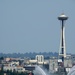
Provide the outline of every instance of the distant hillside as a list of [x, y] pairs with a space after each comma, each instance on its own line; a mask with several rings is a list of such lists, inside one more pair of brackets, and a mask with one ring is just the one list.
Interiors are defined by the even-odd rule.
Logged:
[[26, 57], [33, 58], [31, 59], [35, 58], [36, 55], [44, 55], [45, 58], [49, 58], [54, 56], [55, 57], [59, 56], [58, 55], [58, 53], [54, 52], [56, 53], [50, 52], [41, 52], [37, 53], [33, 52], [34, 53], [30, 52], [28, 53], [11, 53], [13, 54], [9, 53], [8, 54], [2, 53], [0, 53], [0, 57], [15, 57], [15, 58], [19, 57], [23, 58]]

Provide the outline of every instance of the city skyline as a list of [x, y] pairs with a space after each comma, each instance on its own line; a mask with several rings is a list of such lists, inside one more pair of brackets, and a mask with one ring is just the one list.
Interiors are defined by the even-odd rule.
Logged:
[[69, 18], [66, 22], [65, 25], [66, 31], [66, 52], [69, 53], [75, 53], [74, 48], [75, 50], [74, 44], [75, 46], [75, 39], [74, 41], [75, 36], [74, 35], [75, 31], [74, 27], [75, 29], [75, 16], [74, 18], [75, 11], [74, 9], [75, 5], [75, 1], [73, 0], [64, 1], [56, 0], [24, 0], [12, 0], [14, 1], [6, 0], [0, 0], [0, 53], [17, 53], [34, 52], [59, 52], [60, 42], [61, 26], [60, 21], [57, 19], [60, 14], [64, 12]]

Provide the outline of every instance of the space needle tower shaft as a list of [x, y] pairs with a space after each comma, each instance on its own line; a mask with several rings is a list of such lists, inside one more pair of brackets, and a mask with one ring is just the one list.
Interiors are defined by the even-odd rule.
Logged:
[[[66, 54], [65, 41], [65, 28], [64, 23], [68, 18], [66, 15], [62, 14], [58, 17], [58, 20], [60, 20], [62, 25], [61, 28], [61, 38], [60, 45], [59, 56], [61, 57], [62, 61], [63, 63], [64, 61], [65, 56], [66, 58]], [[61, 52], [60, 53], [60, 51], [61, 51]]]

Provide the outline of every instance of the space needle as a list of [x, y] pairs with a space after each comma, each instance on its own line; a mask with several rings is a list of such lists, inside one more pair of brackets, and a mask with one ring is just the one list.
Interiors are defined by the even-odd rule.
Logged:
[[60, 44], [59, 57], [61, 57], [62, 62], [64, 63], [64, 59], [66, 56], [66, 52], [65, 39], [65, 25], [64, 25], [66, 20], [69, 18], [63, 13], [58, 17], [58, 21], [59, 19], [61, 23], [61, 37]]

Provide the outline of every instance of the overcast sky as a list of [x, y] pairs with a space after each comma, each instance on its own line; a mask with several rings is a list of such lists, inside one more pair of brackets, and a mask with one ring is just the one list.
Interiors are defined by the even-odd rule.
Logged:
[[59, 51], [60, 41], [60, 31], [61, 27], [60, 22], [57, 18], [60, 14], [64, 12], [69, 18], [66, 22], [65, 24], [66, 30], [66, 47], [67, 53], [75, 53], [75, 0], [0, 0], [0, 53], [14, 53], [14, 52], [18, 53], [18, 52], [22, 53], [29, 52], [57, 52]]

